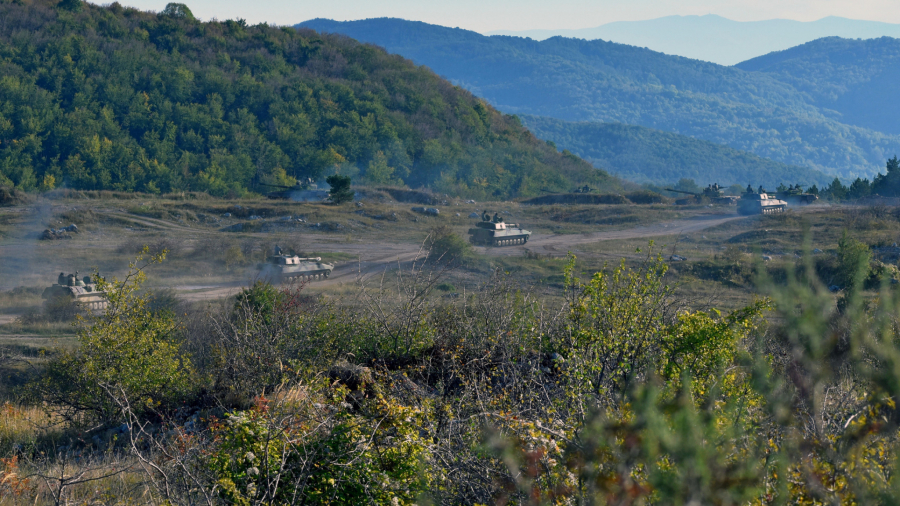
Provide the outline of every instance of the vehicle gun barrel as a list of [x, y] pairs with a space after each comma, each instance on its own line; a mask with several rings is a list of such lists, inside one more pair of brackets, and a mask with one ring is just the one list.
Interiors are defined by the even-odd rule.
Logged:
[[687, 191], [673, 189], [671, 188], [667, 188], [664, 190], [673, 192], [686, 194], [695, 196], [699, 196], [701, 194]]

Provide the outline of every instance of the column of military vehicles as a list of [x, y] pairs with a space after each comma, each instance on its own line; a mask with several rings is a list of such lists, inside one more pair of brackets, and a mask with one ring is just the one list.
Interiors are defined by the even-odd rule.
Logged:
[[737, 212], [743, 215], [770, 214], [783, 213], [788, 205], [809, 205], [818, 199], [817, 195], [804, 192], [799, 184], [790, 186], [786, 189], [780, 190], [773, 194], [768, 193], [761, 185], [756, 192], [749, 184], [746, 190], [739, 196], [726, 196], [722, 187], [715, 183], [709, 185], [700, 192], [695, 192], [666, 188], [667, 191], [691, 195], [693, 199], [688, 198], [677, 200], [676, 204], [702, 203], [707, 202], [714, 204], [737, 205]]
[[[804, 205], [812, 203], [819, 199], [816, 195], [802, 192], [800, 184], [770, 195], [761, 185], [756, 192], [750, 185], [740, 197], [724, 195], [724, 190], [717, 184], [711, 184], [700, 193], [671, 189], [666, 190], [691, 195], [693, 201], [737, 205], [737, 212], [742, 215], [773, 214], [784, 212], [788, 205]], [[310, 282], [327, 279], [335, 268], [333, 264], [322, 262], [321, 257], [302, 257], [284, 252], [276, 246], [274, 253], [257, 266], [259, 270], [258, 278], [273, 283], [280, 283], [291, 280]], [[77, 273], [67, 275], [60, 273], [56, 284], [45, 289], [42, 295], [47, 304], [63, 300], [70, 301], [91, 312], [96, 313], [106, 311], [107, 301], [104, 292], [98, 290], [96, 285], [89, 276], [79, 279]], [[507, 223], [496, 213], [492, 216], [486, 211], [481, 214], [481, 220], [468, 230], [469, 240], [473, 245], [499, 247], [527, 244], [532, 232], [515, 223]], [[287, 191], [270, 193], [269, 198], [290, 198], [291, 192], [317, 190], [308, 182], [295, 188], [290, 186]], [[586, 192], [594, 190], [586, 186], [575, 191]]]

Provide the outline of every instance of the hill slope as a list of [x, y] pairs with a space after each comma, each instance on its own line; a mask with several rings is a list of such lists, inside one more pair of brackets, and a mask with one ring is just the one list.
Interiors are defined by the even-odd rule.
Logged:
[[767, 73], [809, 95], [817, 107], [835, 110], [840, 113], [842, 122], [894, 134], [900, 134], [900, 104], [896, 99], [900, 91], [900, 39], [886, 37], [869, 40], [853, 40], [833, 37], [813, 41], [794, 48], [765, 55], [740, 63], [735, 67], [749, 71]]
[[855, 39], [859, 38], [868, 39], [886, 36], [900, 38], [900, 25], [874, 21], [856, 20], [832, 16], [809, 22], [780, 19], [744, 22], [731, 20], [720, 16], [708, 15], [668, 16], [649, 20], [612, 22], [593, 28], [566, 30], [533, 30], [515, 31], [503, 30], [490, 32], [486, 35], [509, 35], [542, 40], [556, 36], [593, 40], [598, 39], [647, 48], [669, 54], [712, 62], [722, 65], [730, 65], [771, 52], [783, 50], [821, 38], [832, 36]]
[[600, 167], [628, 180], [662, 184], [673, 183], [681, 178], [691, 178], [702, 184], [717, 182], [726, 186], [733, 184], [774, 187], [780, 183], [810, 185], [828, 183], [834, 178], [805, 167], [787, 165], [717, 144], [685, 136], [638, 126], [610, 123], [583, 122], [575, 123], [539, 116], [521, 116], [523, 123], [540, 138], [554, 142], [560, 149], [566, 149]]
[[500, 113], [482, 100], [402, 58], [340, 36], [231, 21], [203, 23], [194, 20], [188, 8], [174, 3], [159, 15], [113, 5], [105, 7], [71, 1], [72, 10], [57, 8], [56, 1], [10, 2], [0, 0], [0, 182], [26, 189], [64, 185], [75, 188], [157, 191], [198, 190], [219, 194], [241, 194], [249, 188], [262, 190], [258, 183], [289, 183], [296, 177], [320, 178], [336, 170], [378, 183], [425, 185], [443, 191], [483, 197], [531, 195], [545, 187], [565, 189], [584, 180], [615, 186], [619, 183], [575, 156], [561, 154], [537, 139], [513, 118]]
[[741, 149], [788, 164], [803, 165], [848, 177], [871, 176], [895, 150], [900, 152], [900, 138], [839, 122], [835, 113], [812, 105], [810, 96], [768, 74], [727, 67], [610, 42], [555, 38], [539, 42], [522, 38], [498, 36], [486, 37], [474, 32], [394, 19], [376, 19], [341, 23], [327, 20], [313, 20], [300, 24], [320, 31], [339, 33], [379, 45], [424, 64], [507, 112], [552, 117], [569, 121], [591, 121], [629, 123], [682, 134]]

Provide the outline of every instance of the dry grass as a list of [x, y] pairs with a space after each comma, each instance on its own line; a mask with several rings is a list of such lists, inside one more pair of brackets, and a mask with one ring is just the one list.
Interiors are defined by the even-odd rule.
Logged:
[[80, 442], [80, 435], [62, 427], [62, 421], [53, 417], [40, 407], [16, 404], [7, 401], [0, 405], [0, 506], [46, 504], [155, 504], [145, 476], [134, 460], [118, 451], [97, 452], [91, 445]]

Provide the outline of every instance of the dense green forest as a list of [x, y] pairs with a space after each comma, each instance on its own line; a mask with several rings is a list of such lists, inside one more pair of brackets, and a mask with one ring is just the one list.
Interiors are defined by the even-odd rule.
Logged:
[[332, 172], [352, 176], [355, 181], [430, 187], [440, 191], [486, 198], [537, 194], [540, 188], [566, 189], [581, 182], [616, 188], [618, 182], [573, 155], [558, 152], [531, 135], [515, 118], [501, 114], [480, 99], [400, 57], [340, 36], [262, 25], [248, 26], [243, 20], [205, 23], [195, 20], [187, 6], [172, 3], [159, 15], [113, 4], [102, 7], [74, 0], [19, 2], [0, 0], [0, 183], [28, 190], [60, 187], [156, 192], [195, 190], [223, 196], [262, 190], [261, 183], [292, 184], [295, 178], [323, 179]]
[[900, 103], [893, 99], [900, 91], [900, 39], [888, 37], [864, 40], [829, 37], [813, 41], [787, 50], [771, 53], [741, 63], [735, 66], [743, 70], [767, 73], [809, 95], [817, 106], [839, 112], [842, 122], [893, 134], [900, 134]]
[[681, 135], [638, 126], [616, 123], [572, 122], [537, 116], [520, 116], [523, 123], [537, 136], [572, 152], [609, 172], [632, 181], [665, 184], [672, 183], [682, 178], [690, 178], [702, 183], [717, 182], [725, 186], [735, 184], [773, 187], [782, 182], [786, 184], [820, 185], [833, 179], [821, 172], [805, 167], [788, 165], [725, 146]]
[[[686, 135], [740, 149], [787, 164], [806, 166], [846, 178], [871, 177], [887, 158], [900, 151], [900, 137], [843, 123], [839, 113], [819, 106], [809, 94], [767, 73], [746, 71], [611, 42], [554, 37], [540, 42], [524, 38], [501, 36], [486, 37], [475, 32], [395, 19], [373, 19], [346, 23], [317, 19], [299, 25], [330, 33], [341, 33], [362, 41], [374, 43], [428, 67], [487, 100], [504, 112], [552, 117], [569, 121], [595, 121], [633, 124]], [[892, 97], [882, 96], [882, 103]]]

